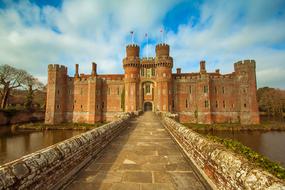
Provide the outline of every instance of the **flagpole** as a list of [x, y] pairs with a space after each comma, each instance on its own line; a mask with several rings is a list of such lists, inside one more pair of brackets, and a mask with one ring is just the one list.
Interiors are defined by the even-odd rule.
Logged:
[[163, 29], [160, 30], [161, 36], [161, 42], [163, 45]]
[[146, 33], [145, 35], [147, 39], [147, 47], [146, 45], [147, 51], [147, 59], [149, 55], [148, 54], [148, 34]]

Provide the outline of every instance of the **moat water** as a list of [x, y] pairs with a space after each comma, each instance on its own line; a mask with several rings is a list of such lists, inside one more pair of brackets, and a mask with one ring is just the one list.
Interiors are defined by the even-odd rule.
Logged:
[[212, 132], [207, 132], [211, 135], [217, 136], [223, 138], [228, 138], [239, 141], [240, 142], [249, 147], [255, 151], [265, 156], [271, 160], [279, 163], [283, 166], [285, 167], [285, 131], [269, 131], [265, 132], [257, 131], [236, 131], [232, 132], [226, 131], [216, 131]]
[[[19, 158], [23, 156], [36, 151], [57, 143], [64, 140], [76, 135], [80, 134], [85, 131], [75, 130], [58, 130], [36, 131], [18, 130], [14, 130], [10, 127], [5, 127], [1, 126], [0, 129], [0, 165]], [[251, 148], [257, 152], [269, 158], [270, 160], [278, 162], [285, 167], [285, 131], [270, 131], [266, 132], [254, 131], [236, 131], [232, 132], [226, 131], [215, 131], [213, 132], [208, 132], [211, 134], [223, 138], [228, 138], [236, 140]]]
[[84, 132], [85, 131], [79, 130], [52, 130], [40, 131], [18, 130], [14, 130], [10, 127], [1, 126], [0, 129], [0, 165], [11, 161], [19, 158], [23, 156], [36, 151], [57, 143], [66, 139]]

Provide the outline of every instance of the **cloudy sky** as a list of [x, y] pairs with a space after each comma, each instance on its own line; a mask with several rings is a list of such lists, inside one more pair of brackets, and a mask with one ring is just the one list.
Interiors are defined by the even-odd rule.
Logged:
[[171, 47], [171, 54], [174, 59], [174, 68], [181, 67], [183, 72], [198, 72], [199, 61], [203, 59], [207, 61], [207, 70], [212, 71], [219, 67], [222, 73], [228, 73], [233, 71], [233, 62], [245, 59], [255, 59], [257, 63], [257, 77], [258, 87], [269, 86], [285, 89], [285, 0], [216, 0], [189, 1], [183, 0], [64, 0], [59, 1], [53, 0], [20, 0], [16, 1], [8, 0], [0, 0], [0, 64], [8, 64], [20, 68], [25, 69], [45, 82], [47, 78], [47, 64], [62, 64], [68, 66], [70, 75], [74, 75], [74, 64], [80, 64], [80, 73], [90, 73], [92, 60], [98, 63], [98, 73], [123, 73], [122, 60], [125, 54], [125, 45], [131, 43], [130, 30], [135, 32], [134, 41], [141, 46], [141, 56], [147, 56], [145, 33], [149, 35], [149, 56], [154, 56], [154, 46], [161, 41], [160, 29], [164, 30], [164, 39]]

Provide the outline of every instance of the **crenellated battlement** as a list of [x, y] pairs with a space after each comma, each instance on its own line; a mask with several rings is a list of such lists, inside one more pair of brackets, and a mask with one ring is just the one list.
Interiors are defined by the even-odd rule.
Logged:
[[136, 44], [130, 44], [126, 46], [126, 56], [129, 57], [139, 57], [139, 55], [140, 47]]
[[138, 57], [127, 57], [123, 59], [123, 65], [124, 69], [126, 67], [140, 67], [140, 58]]
[[52, 70], [61, 71], [67, 72], [67, 67], [63, 65], [55, 64], [49, 64], [48, 66], [48, 70]]
[[161, 44], [157, 44], [156, 47], [155, 52], [156, 50], [156, 55], [157, 57], [164, 56], [169, 56], [170, 48], [168, 44], [162, 43]]
[[255, 60], [242, 60], [240, 61], [239, 61], [235, 63], [234, 62], [234, 66], [235, 68], [247, 66], [254, 66], [254, 68], [256, 64]]
[[167, 67], [172, 68], [173, 66], [173, 58], [171, 57], [156, 57], [155, 60], [156, 67]]

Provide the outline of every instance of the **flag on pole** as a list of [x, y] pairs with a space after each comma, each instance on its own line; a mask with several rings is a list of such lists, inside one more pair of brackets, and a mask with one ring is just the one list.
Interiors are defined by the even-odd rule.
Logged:
[[147, 53], [146, 51], [147, 55], [147, 59], [148, 57], [148, 35], [149, 34], [145, 33], [145, 36], [147, 40], [146, 49]]
[[161, 43], [165, 43], [162, 41], [164, 41], [163, 36], [163, 29], [160, 29], [161, 37]]
[[134, 34], [133, 36], [134, 32], [135, 31], [130, 31], [132, 44], [134, 44]]

